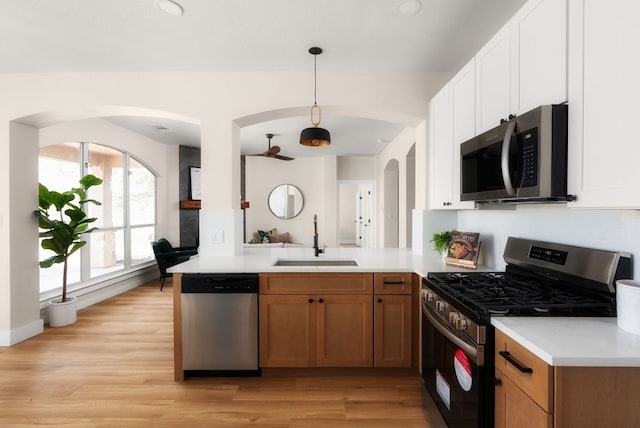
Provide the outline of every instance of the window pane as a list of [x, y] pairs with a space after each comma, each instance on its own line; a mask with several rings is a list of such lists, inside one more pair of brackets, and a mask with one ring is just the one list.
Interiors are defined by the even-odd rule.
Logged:
[[[66, 143], [41, 148], [39, 152], [39, 181], [52, 190], [62, 192], [78, 186], [78, 181], [81, 176], [80, 164], [81, 154], [79, 143]], [[55, 264], [49, 268], [40, 268], [40, 293], [62, 288], [63, 264]], [[67, 285], [80, 282], [80, 252], [71, 256], [68, 261]], [[54, 255], [53, 251], [42, 249], [39, 243], [39, 262]], [[52, 208], [49, 214], [53, 214]]]
[[90, 238], [91, 269], [89, 277], [94, 278], [112, 272], [124, 269], [124, 234], [123, 230], [118, 230], [102, 231], [98, 230], [91, 233]]
[[88, 172], [104, 180], [102, 185], [91, 188], [89, 197], [99, 201], [103, 204], [100, 207], [90, 203], [87, 207], [89, 216], [99, 218], [93, 225], [100, 228], [105, 228], [120, 227], [124, 225], [124, 208], [123, 204], [124, 184], [123, 174], [124, 156], [122, 152], [97, 144], [88, 144], [88, 153], [89, 165]]
[[[63, 264], [55, 264], [48, 268], [40, 268], [40, 293], [56, 289], [61, 289], [62, 285], [63, 269]], [[80, 282], [80, 267], [81, 261], [80, 256], [80, 252], [76, 252], [68, 258], [67, 286]], [[39, 260], [43, 260], [54, 255], [52, 251], [39, 248]]]
[[155, 224], [155, 176], [144, 166], [133, 158], [130, 158], [129, 165], [129, 178], [130, 226]]
[[66, 143], [58, 145], [44, 147], [40, 149], [39, 166], [39, 182], [43, 183], [48, 189], [61, 192], [69, 190], [74, 187], [78, 187], [78, 182], [81, 176], [80, 165], [80, 143]]
[[131, 228], [131, 265], [134, 266], [154, 259], [153, 250], [150, 243], [155, 239], [155, 227], [151, 226], [152, 227]]

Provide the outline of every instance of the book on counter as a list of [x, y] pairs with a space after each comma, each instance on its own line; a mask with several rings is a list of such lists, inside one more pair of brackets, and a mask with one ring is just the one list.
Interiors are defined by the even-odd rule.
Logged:
[[445, 259], [445, 263], [448, 265], [457, 266], [475, 269], [477, 265], [481, 242], [479, 238], [479, 233], [473, 232], [467, 232], [453, 231]]

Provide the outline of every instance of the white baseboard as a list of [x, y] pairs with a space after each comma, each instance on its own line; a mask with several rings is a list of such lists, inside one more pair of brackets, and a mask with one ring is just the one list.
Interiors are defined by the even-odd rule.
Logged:
[[16, 329], [8, 331], [0, 331], [0, 346], [11, 346], [42, 333], [44, 330], [44, 322], [41, 318]]
[[[82, 309], [103, 301], [155, 279], [159, 277], [156, 267], [150, 267], [138, 271], [134, 273], [127, 274], [119, 278], [113, 278], [108, 281], [109, 285], [100, 287], [100, 284], [95, 284], [83, 290], [78, 290], [72, 294], [78, 298], [77, 305], [78, 309]], [[40, 311], [40, 318], [31, 322], [26, 325], [13, 330], [0, 331], [0, 346], [10, 346], [42, 333], [44, 330], [44, 324], [48, 321], [47, 304], [43, 302]]]

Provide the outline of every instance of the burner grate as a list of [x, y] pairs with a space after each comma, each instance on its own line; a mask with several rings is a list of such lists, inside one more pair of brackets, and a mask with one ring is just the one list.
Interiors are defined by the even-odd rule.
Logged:
[[468, 307], [471, 311], [480, 315], [495, 315], [499, 314], [540, 316], [538, 315], [571, 316], [588, 315], [611, 316], [615, 315], [615, 310], [609, 297], [597, 296], [587, 293], [576, 293], [573, 287], [562, 282], [542, 279], [534, 279], [503, 272], [464, 272], [462, 273], [429, 273], [428, 278], [430, 283]]

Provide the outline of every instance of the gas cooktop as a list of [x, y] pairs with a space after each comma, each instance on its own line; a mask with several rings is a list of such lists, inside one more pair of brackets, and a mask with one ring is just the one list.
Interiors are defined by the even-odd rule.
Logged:
[[458, 309], [476, 317], [487, 318], [494, 315], [535, 316], [615, 316], [615, 281], [620, 278], [628, 278], [631, 274], [631, 256], [626, 254], [519, 238], [509, 237], [504, 252], [504, 259], [507, 264], [506, 272], [442, 272], [430, 273], [423, 281], [424, 286], [454, 304]]
[[477, 315], [505, 315], [538, 316], [548, 315], [559, 316], [615, 316], [615, 303], [612, 295], [603, 295], [576, 290], [570, 285], [549, 280], [529, 278], [505, 272], [474, 272], [472, 273], [429, 273], [427, 278], [430, 284], [441, 292], [453, 298]]

